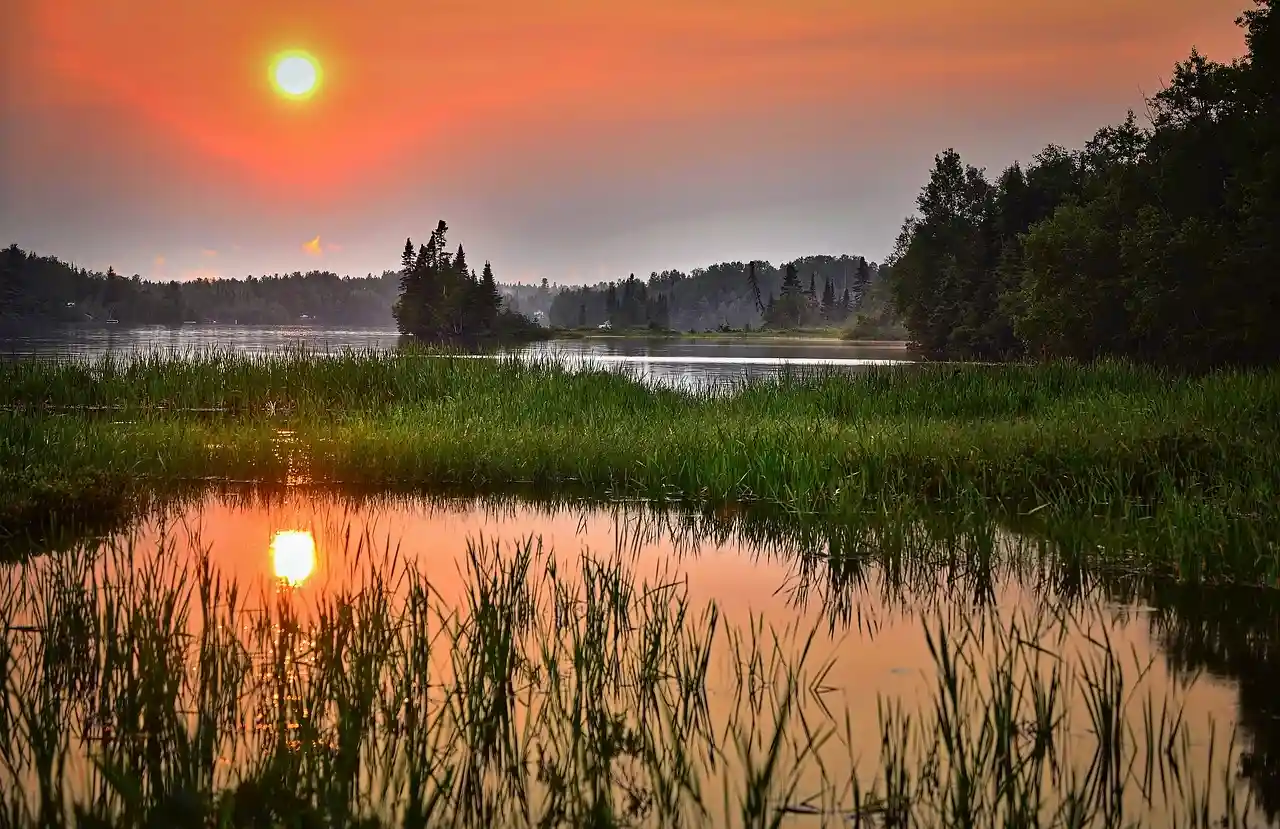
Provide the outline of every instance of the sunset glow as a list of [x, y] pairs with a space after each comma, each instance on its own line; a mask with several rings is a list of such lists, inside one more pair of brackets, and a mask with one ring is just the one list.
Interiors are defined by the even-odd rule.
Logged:
[[1074, 147], [1157, 89], [1193, 44], [1215, 59], [1231, 60], [1244, 45], [1233, 17], [1249, 0], [1126, 0], [1116, 3], [923, 0], [919, 2], [802, 0], [451, 3], [429, 9], [408, 0], [387, 0], [359, 9], [337, 0], [195, 3], [129, 0], [127, 11], [100, 0], [20, 0], [0, 37], [0, 222], [9, 240], [98, 269], [150, 275], [155, 253], [163, 250], [171, 278], [211, 267], [201, 249], [218, 249], [217, 273], [236, 277], [306, 268], [314, 251], [299, 248], [318, 234], [342, 242], [341, 253], [324, 246], [325, 267], [359, 276], [393, 266], [397, 248], [443, 214], [468, 235], [457, 240], [484, 250], [502, 279], [583, 282], [757, 257], [774, 261], [815, 251], [864, 253], [877, 261], [887, 253], [934, 154], [951, 145], [991, 167], [1032, 156], [1050, 142]]
[[316, 548], [313, 534], [307, 531], [279, 531], [273, 536], [270, 547], [273, 569], [277, 578], [292, 586], [300, 585], [313, 573], [316, 563]]

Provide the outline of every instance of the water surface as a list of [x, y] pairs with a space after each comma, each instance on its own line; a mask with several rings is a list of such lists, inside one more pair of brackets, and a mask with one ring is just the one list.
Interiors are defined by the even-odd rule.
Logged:
[[[572, 364], [619, 370], [658, 383], [688, 387], [717, 386], [746, 379], [775, 376], [784, 371], [799, 372], [815, 370], [857, 371], [872, 366], [912, 361], [903, 347], [893, 344], [863, 344], [829, 340], [741, 339], [693, 339], [605, 337], [535, 343], [505, 352], [530, 359], [553, 359]], [[180, 327], [101, 328], [69, 327], [35, 335], [0, 337], [0, 355], [98, 357], [105, 354], [174, 353], [226, 348], [242, 353], [267, 354], [298, 346], [320, 353], [334, 353], [346, 350], [388, 350], [396, 348], [400, 338], [395, 329], [347, 329], [300, 326], [284, 327], [192, 325]]]
[[[831, 734], [815, 755], [788, 754], [800, 767], [787, 819], [796, 826], [814, 825], [813, 809], [835, 816], [853, 778], [872, 787], [883, 760], [886, 712], [899, 709], [921, 723], [930, 715], [940, 674], [927, 634], [957, 637], [977, 620], [981, 637], [965, 640], [964, 657], [975, 661], [968, 715], [977, 723], [990, 714], [979, 687], [999, 672], [1001, 631], [1016, 630], [1038, 649], [1040, 670], [1060, 669], [1071, 682], [1056, 749], [1081, 780], [1099, 773], [1087, 685], [1102, 680], [1123, 685], [1123, 769], [1123, 813], [1144, 825], [1170, 825], [1185, 819], [1200, 789], [1217, 787], [1209, 800], [1214, 811], [1231, 808], [1224, 798], [1252, 799], [1255, 826], [1262, 812], [1274, 819], [1280, 806], [1280, 712], [1275, 651], [1280, 605], [1273, 591], [1239, 591], [1155, 584], [1127, 577], [1070, 580], [1003, 530], [982, 539], [943, 542], [922, 534], [891, 552], [885, 536], [844, 532], [836, 545], [818, 533], [761, 528], [730, 510], [704, 513], [658, 512], [641, 504], [550, 508], [521, 503], [408, 498], [353, 499], [293, 489], [282, 496], [211, 495], [150, 519], [126, 536], [98, 545], [128, 552], [101, 560], [104, 586], [136, 569], [158, 579], [194, 578], [203, 561], [246, 588], [246, 610], [286, 600], [304, 616], [335, 596], [358, 597], [390, 563], [422, 575], [445, 614], [464, 614], [477, 585], [467, 554], [486, 549], [508, 562], [522, 545], [535, 545], [543, 559], [555, 559], [560, 580], [583, 579], [599, 562], [613, 562], [653, 594], [678, 588], [696, 612], [684, 623], [692, 630], [709, 623], [704, 609], [715, 606], [719, 639], [707, 673], [709, 722], [767, 745], [777, 710], [744, 697], [743, 670], [758, 671], [761, 688], [778, 681], [768, 665], [790, 661], [809, 665], [790, 734]], [[1160, 737], [1153, 753], [1144, 755], [1153, 720], [1171, 711], [1181, 716], [1175, 752]], [[67, 557], [54, 555], [5, 573], [31, 585], [39, 571], [58, 567]], [[726, 748], [726, 754], [706, 775], [742, 776], [744, 761]], [[902, 750], [919, 752], [936, 737], [917, 732]], [[747, 669], [738, 661], [746, 650], [761, 658]], [[1169, 770], [1161, 752], [1178, 755], [1177, 769]], [[711, 729], [708, 745], [732, 742]], [[446, 662], [436, 668], [447, 675], [457, 666]], [[24, 638], [10, 629], [10, 647]], [[403, 596], [402, 581], [388, 595]], [[10, 580], [10, 596], [23, 594]]]

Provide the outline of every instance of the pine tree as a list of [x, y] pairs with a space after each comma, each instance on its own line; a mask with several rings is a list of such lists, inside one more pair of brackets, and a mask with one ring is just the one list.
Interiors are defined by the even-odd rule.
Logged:
[[438, 221], [436, 230], [433, 232], [435, 259], [434, 263], [435, 267], [441, 271], [447, 270], [450, 264], [450, 259], [447, 247], [447, 242], [448, 224], [442, 219]]
[[791, 295], [800, 292], [801, 287], [796, 268], [794, 263], [789, 263], [785, 266], [784, 277], [782, 283], [782, 296]]
[[780, 293], [775, 306], [771, 306], [771, 312], [769, 318], [769, 323], [789, 327], [793, 327], [800, 324], [805, 302], [804, 291], [800, 282], [795, 264], [793, 262], [786, 265]]
[[417, 331], [419, 317], [417, 304], [420, 298], [417, 264], [417, 260], [411, 238], [407, 238], [402, 255], [402, 268], [399, 282], [400, 288], [400, 296], [393, 308], [393, 315], [396, 320], [399, 332], [403, 335], [414, 335]]
[[817, 298], [816, 285], [815, 279], [817, 275], [811, 272], [810, 284], [807, 292], [809, 297]]
[[[415, 250], [411, 238], [407, 238], [402, 255], [402, 275], [409, 273], [413, 270], [415, 259]], [[403, 289], [404, 284], [403, 281], [401, 284]]]
[[852, 296], [853, 304], [852, 308], [856, 309], [862, 306], [871, 278], [870, 269], [865, 257], [859, 257], [859, 261], [854, 276], [854, 280]]
[[760, 287], [756, 272], [756, 263], [754, 260], [748, 264], [748, 280], [756, 307], [759, 312], [763, 317], [767, 309], [762, 300]]
[[502, 300], [490, 262], [486, 260], [480, 280], [480, 291], [483, 302], [482, 307], [483, 317], [485, 325], [491, 328], [498, 318]]
[[829, 317], [833, 316], [835, 303], [835, 293], [833, 284], [829, 276], [826, 280], [822, 298], [822, 307], [825, 314]]
[[846, 287], [843, 292], [840, 306], [842, 314], [846, 319], [851, 314], [853, 309], [851, 302], [850, 292], [848, 287]]

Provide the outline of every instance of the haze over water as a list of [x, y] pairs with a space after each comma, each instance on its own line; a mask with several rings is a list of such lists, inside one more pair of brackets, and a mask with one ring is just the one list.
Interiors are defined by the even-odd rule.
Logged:
[[[503, 349], [502, 353], [535, 360], [549, 359], [576, 365], [622, 371], [660, 384], [691, 388], [729, 384], [748, 379], [776, 376], [781, 372], [823, 370], [858, 371], [870, 366], [913, 362], [914, 358], [899, 344], [846, 342], [834, 339], [751, 339], [610, 337], [591, 339], [556, 340]], [[0, 337], [0, 358], [18, 356], [72, 357], [94, 359], [104, 355], [179, 354], [195, 351], [223, 350], [254, 354], [274, 354], [291, 347], [323, 353], [339, 353], [345, 350], [394, 350], [401, 340], [396, 331], [387, 329], [191, 325], [180, 328], [69, 328], [36, 335]]]

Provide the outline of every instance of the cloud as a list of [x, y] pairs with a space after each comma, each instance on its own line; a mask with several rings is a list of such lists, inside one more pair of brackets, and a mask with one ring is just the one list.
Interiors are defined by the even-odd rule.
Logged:
[[325, 243], [324, 249], [329, 252], [339, 252], [343, 249], [342, 245], [335, 243]]
[[162, 255], [156, 255], [153, 260], [154, 267], [159, 268], [163, 268], [166, 263], [166, 258]]
[[323, 253], [320, 236], [318, 234], [316, 237], [302, 245], [303, 252], [312, 256], [321, 256]]
[[211, 258], [218, 256], [218, 250], [206, 248], [201, 250], [201, 252], [204, 257]]

